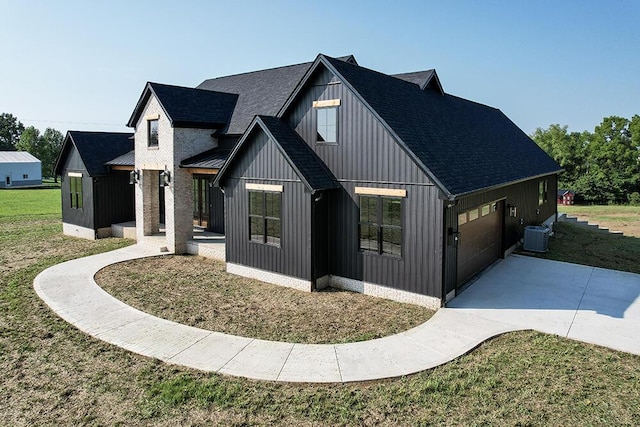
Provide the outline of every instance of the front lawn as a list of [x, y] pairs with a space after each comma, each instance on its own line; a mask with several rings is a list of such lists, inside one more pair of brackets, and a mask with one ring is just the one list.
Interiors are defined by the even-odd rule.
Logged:
[[433, 315], [433, 311], [411, 304], [405, 304], [352, 292], [331, 290], [309, 293], [290, 289], [226, 273], [225, 263], [200, 257], [188, 256], [167, 256], [135, 260], [110, 266], [100, 271], [96, 276], [97, 283], [117, 298], [141, 310], [157, 316], [204, 329], [261, 339], [305, 343], [335, 343], [367, 340], [405, 331], [426, 321]]
[[404, 378], [363, 384], [331, 385], [295, 385], [253, 381], [210, 374], [170, 365], [134, 354], [86, 335], [56, 316], [35, 294], [32, 285], [36, 273], [61, 261], [113, 249], [131, 243], [120, 239], [88, 241], [61, 236], [60, 214], [33, 215], [26, 210], [8, 217], [0, 204], [0, 353], [0, 425], [164, 425], [281, 425], [296, 426], [343, 425], [555, 425], [640, 425], [640, 357], [536, 332], [510, 333], [483, 344], [471, 353], [441, 367]]

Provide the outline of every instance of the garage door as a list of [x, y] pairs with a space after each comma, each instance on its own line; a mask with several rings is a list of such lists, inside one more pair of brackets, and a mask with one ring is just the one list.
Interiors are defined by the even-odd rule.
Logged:
[[459, 214], [458, 219], [458, 228], [459, 234], [457, 263], [457, 286], [462, 285], [501, 256], [502, 240], [502, 202], [493, 202], [467, 211]]

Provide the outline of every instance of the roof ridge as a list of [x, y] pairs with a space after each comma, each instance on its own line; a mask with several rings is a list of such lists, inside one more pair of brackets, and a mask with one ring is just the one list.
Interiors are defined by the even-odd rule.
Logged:
[[[314, 61], [308, 61], [300, 63], [274, 67], [264, 69], [245, 72], [238, 73], [227, 75], [216, 77], [205, 79], [201, 84], [208, 81], [216, 80], [231, 77], [235, 77], [237, 76], [253, 74], [262, 72], [288, 68], [293, 67], [299, 66], [307, 64], [311, 65]], [[205, 89], [200, 89], [203, 90]]]

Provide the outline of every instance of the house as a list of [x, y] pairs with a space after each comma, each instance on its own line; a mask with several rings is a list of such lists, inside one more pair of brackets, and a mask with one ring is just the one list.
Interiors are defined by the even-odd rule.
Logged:
[[5, 188], [31, 186], [42, 184], [42, 172], [41, 161], [34, 156], [27, 152], [17, 151], [0, 151], [0, 188]]
[[55, 173], [61, 177], [63, 229], [64, 234], [91, 239], [110, 236], [112, 224], [135, 220], [134, 195], [133, 186], [129, 184], [130, 178], [130, 170], [133, 170], [132, 134], [126, 133], [68, 131], [65, 137], [60, 154], [56, 162]]
[[127, 124], [134, 129], [134, 150], [102, 157], [96, 161], [113, 174], [121, 167], [129, 169], [131, 185], [120, 179], [120, 187], [128, 185], [135, 192], [135, 219], [137, 239], [156, 234], [164, 227], [167, 249], [184, 254], [196, 227], [225, 234], [227, 272], [308, 291], [332, 286], [437, 308], [457, 294], [476, 274], [515, 248], [522, 239], [526, 225], [554, 222], [558, 209], [548, 196], [557, 190], [557, 176], [561, 168], [499, 110], [445, 93], [435, 69], [389, 76], [360, 66], [353, 56], [334, 58], [321, 54], [312, 62], [210, 79], [193, 88], [149, 82], [145, 86]]
[[547, 195], [555, 193], [560, 167], [499, 110], [445, 93], [435, 71], [392, 76], [320, 54], [276, 115], [258, 115], [249, 126], [215, 180], [225, 193], [227, 271], [309, 291], [331, 286], [439, 308], [475, 275], [514, 248], [523, 236], [524, 226], [555, 221], [556, 206]]
[[566, 205], [573, 205], [574, 203], [575, 194], [576, 193], [571, 190], [563, 189], [558, 189], [557, 194], [557, 204]]

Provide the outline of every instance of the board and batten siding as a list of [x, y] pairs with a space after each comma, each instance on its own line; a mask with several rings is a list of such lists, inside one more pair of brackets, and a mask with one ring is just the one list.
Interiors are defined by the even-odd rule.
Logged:
[[[249, 266], [311, 281], [311, 194], [305, 191], [304, 185], [271, 140], [261, 131], [255, 131], [243, 147], [243, 155], [237, 158], [236, 162], [228, 172], [223, 184], [225, 196], [225, 208], [226, 252], [227, 262]], [[248, 193], [246, 183], [283, 185], [281, 200], [281, 243], [279, 247], [249, 241]]]
[[[72, 224], [91, 229], [95, 229], [93, 195], [93, 178], [89, 176], [85, 166], [78, 152], [74, 147], [68, 156], [61, 173], [61, 190], [62, 212], [63, 223]], [[69, 172], [82, 173], [83, 208], [79, 209], [71, 208]]]
[[[557, 192], [557, 175], [554, 174], [463, 197], [458, 200], [454, 207], [446, 209], [446, 217], [445, 230], [457, 231], [458, 223], [458, 214], [494, 201], [503, 201], [503, 229], [502, 254], [520, 240], [524, 235], [525, 227], [531, 225], [539, 225], [557, 212], [556, 196]], [[446, 292], [455, 290], [457, 269], [456, 249], [451, 235], [447, 235], [446, 245], [447, 261], [444, 268]], [[547, 201], [541, 205], [538, 204], [539, 182], [547, 180]], [[509, 216], [509, 206], [516, 206], [517, 217]]]
[[135, 221], [135, 202], [134, 185], [129, 184], [129, 171], [112, 171], [110, 175], [106, 176], [97, 177], [94, 184], [95, 224], [96, 229], [105, 227], [109, 227], [114, 224], [131, 221]]
[[225, 234], [224, 203], [224, 195], [219, 187], [209, 186], [209, 216], [208, 229], [213, 232], [221, 234]]
[[381, 255], [359, 250], [359, 219], [358, 194], [355, 194], [355, 187], [364, 184], [352, 183], [343, 183], [342, 189], [331, 192], [330, 241], [330, 274], [411, 292], [442, 298], [442, 239], [443, 209], [427, 209], [432, 206], [442, 206], [443, 201], [438, 198], [438, 190], [431, 186], [409, 185], [404, 186], [390, 185], [375, 185], [380, 188], [406, 189], [406, 195], [403, 199], [402, 212], [402, 256]]
[[[341, 184], [342, 188], [329, 192], [329, 243], [329, 272], [333, 275], [441, 298], [442, 288], [442, 264], [443, 202], [439, 198], [439, 191], [376, 117], [357, 97], [328, 70], [322, 69], [312, 78], [312, 82], [300, 95], [299, 99], [289, 109], [284, 117], [324, 162]], [[407, 195], [403, 200], [403, 254], [401, 258], [359, 251], [359, 217], [358, 196], [355, 192], [355, 186], [402, 189], [407, 191]], [[339, 99], [337, 144], [316, 143], [316, 114], [313, 101]]]
[[[341, 180], [431, 184], [429, 179], [397, 143], [387, 130], [369, 110], [346, 86], [341, 83], [327, 70], [323, 70], [312, 80], [312, 85], [307, 88], [286, 114], [285, 119], [292, 126], [318, 155], [337, 178]], [[312, 105], [314, 100], [340, 99], [338, 110], [338, 144], [316, 143], [316, 112]]]

